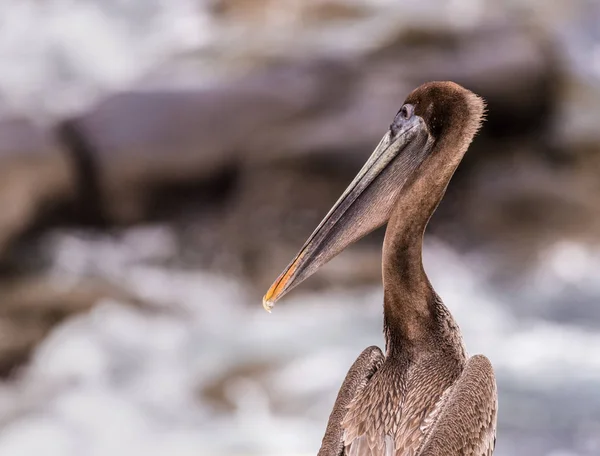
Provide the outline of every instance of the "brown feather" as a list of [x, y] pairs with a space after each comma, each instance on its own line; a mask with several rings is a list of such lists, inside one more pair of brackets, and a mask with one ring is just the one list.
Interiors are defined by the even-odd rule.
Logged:
[[406, 100], [424, 121], [429, 135], [428, 144], [431, 150], [406, 181], [390, 215], [384, 241], [383, 256], [385, 360], [379, 359], [358, 376], [365, 381], [356, 388], [356, 377], [355, 364], [346, 378], [330, 419], [320, 456], [484, 456], [491, 455], [494, 450], [497, 403], [495, 379], [491, 365], [485, 356], [476, 356], [468, 360], [458, 325], [431, 286], [422, 266], [422, 239], [427, 223], [443, 196], [449, 181], [480, 126], [484, 113], [483, 99], [452, 82], [427, 83], [413, 91]]

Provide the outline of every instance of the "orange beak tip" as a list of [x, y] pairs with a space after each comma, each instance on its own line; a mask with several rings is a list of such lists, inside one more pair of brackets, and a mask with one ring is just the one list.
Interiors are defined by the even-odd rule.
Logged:
[[263, 298], [263, 307], [267, 312], [271, 313], [276, 301], [281, 297], [285, 289], [297, 267], [299, 261], [302, 256], [301, 253], [297, 258], [278, 278], [269, 289], [266, 294]]

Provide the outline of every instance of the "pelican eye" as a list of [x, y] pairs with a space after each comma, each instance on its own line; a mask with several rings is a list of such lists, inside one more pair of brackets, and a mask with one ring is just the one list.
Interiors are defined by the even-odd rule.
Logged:
[[390, 132], [393, 138], [397, 135], [403, 122], [411, 119], [414, 113], [414, 106], [410, 104], [404, 104], [398, 112], [395, 117], [393, 122], [390, 126]]
[[401, 118], [405, 120], [409, 120], [412, 116], [414, 112], [414, 108], [413, 105], [409, 104], [404, 104], [398, 113]]

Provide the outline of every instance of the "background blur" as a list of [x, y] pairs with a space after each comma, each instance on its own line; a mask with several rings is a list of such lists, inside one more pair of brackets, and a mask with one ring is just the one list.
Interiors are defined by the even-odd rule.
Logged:
[[496, 368], [500, 399], [497, 456], [587, 456], [600, 454], [600, 7], [599, 1], [377, 0], [3, 0], [0, 5], [0, 456], [172, 455], [217, 456], [295, 456], [316, 454], [337, 390], [353, 359], [369, 344], [383, 345], [380, 270], [381, 231], [348, 250], [287, 297], [270, 316], [263, 311], [260, 298], [360, 168], [412, 89], [427, 80], [455, 80], [488, 99], [489, 118], [457, 173], [427, 235], [425, 265], [433, 284], [460, 323], [470, 353], [486, 353]]

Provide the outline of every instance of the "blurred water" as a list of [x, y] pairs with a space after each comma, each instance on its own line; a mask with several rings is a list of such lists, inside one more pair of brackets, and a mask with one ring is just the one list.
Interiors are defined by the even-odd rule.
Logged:
[[[48, 245], [52, 260], [51, 275], [59, 286], [71, 286], [81, 277], [92, 275], [107, 277], [153, 305], [138, 307], [126, 303], [103, 301], [89, 314], [78, 316], [57, 327], [37, 350], [31, 364], [14, 383], [3, 385], [0, 391], [0, 455], [130, 455], [290, 455], [315, 454], [336, 393], [348, 367], [361, 350], [371, 344], [382, 345], [382, 293], [379, 287], [313, 293], [298, 291], [267, 315], [258, 302], [249, 302], [243, 285], [202, 271], [178, 269], [163, 263], [176, 254], [176, 236], [165, 226], [124, 231], [119, 236], [61, 233], [53, 235]], [[559, 292], [566, 281], [599, 295], [600, 249], [579, 250], [576, 244], [560, 244], [548, 250], [543, 264], [525, 282], [532, 286], [499, 294], [487, 284], [485, 257], [462, 258], [439, 241], [428, 240], [425, 262], [430, 278], [460, 324], [470, 353], [484, 353], [493, 361], [501, 391], [497, 455], [594, 455], [600, 453], [600, 358], [600, 331], [538, 317], [520, 318], [513, 310], [527, 303], [533, 289], [546, 291], [548, 296]], [[589, 267], [567, 270], [564, 265], [575, 259]]]
[[[496, 19], [525, 20], [542, 28], [558, 42], [572, 70], [598, 82], [598, 3], [592, 0], [545, 2], [537, 0], [512, 1], [500, 4], [491, 0], [416, 1], [374, 0], [317, 0], [306, 2], [296, 0], [241, 2], [210, 0], [146, 0], [142, 2], [126, 0], [4, 0], [0, 5], [0, 113], [22, 113], [41, 121], [82, 111], [108, 94], [133, 86], [137, 88], [197, 86], [232, 76], [252, 65], [259, 65], [267, 57], [302, 57], [321, 55], [350, 55], [376, 48], [400, 29], [408, 27], [414, 30], [462, 30]], [[320, 5], [350, 9], [356, 12], [349, 18], [319, 19], [317, 12]], [[235, 12], [223, 17], [217, 12], [222, 2]]]
[[41, 2], [34, 0], [4, 0], [0, 6], [0, 61], [2, 68], [0, 75], [0, 87], [2, 111], [27, 113], [36, 118], [79, 111], [86, 108], [101, 96], [129, 86], [168, 57], [179, 52], [202, 48], [212, 37], [208, 19], [202, 5], [207, 3], [193, 0], [146, 0], [142, 2], [123, 0], [82, 1], [64, 0], [50, 0]]

